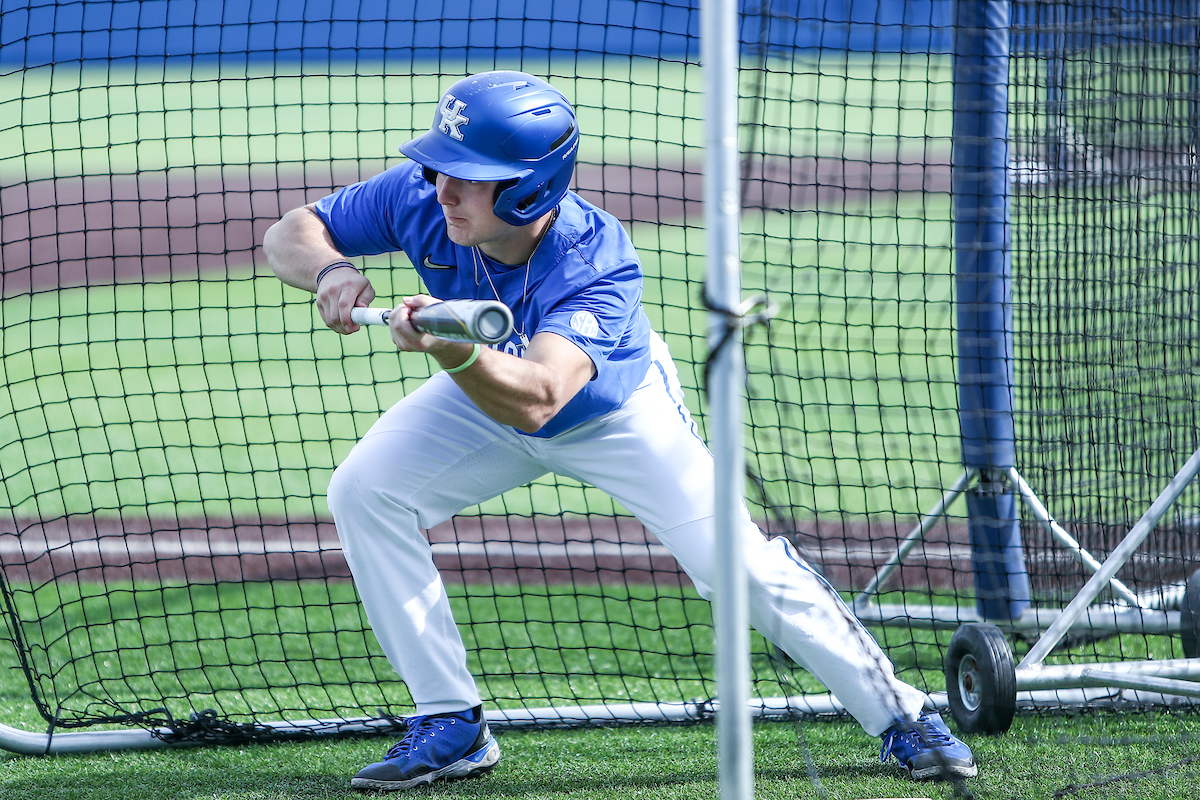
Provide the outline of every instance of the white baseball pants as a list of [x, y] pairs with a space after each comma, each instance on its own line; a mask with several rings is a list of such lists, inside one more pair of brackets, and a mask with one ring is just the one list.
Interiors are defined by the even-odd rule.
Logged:
[[[451, 518], [461, 510], [552, 472], [595, 485], [623, 505], [670, 550], [703, 597], [711, 599], [715, 571], [712, 456], [697, 435], [665, 343], [653, 336], [653, 362], [644, 381], [622, 408], [547, 440], [524, 436], [482, 414], [446, 373], [437, 374], [382, 415], [334, 473], [327, 493], [341, 543], [374, 632], [390, 662], [407, 684], [421, 715], [458, 711], [481, 703], [477, 688], [466, 666], [466, 653], [428, 543], [421, 531]], [[768, 542], [746, 512], [740, 525], [749, 580], [751, 624], [825, 684], [870, 735], [880, 735], [897, 717], [918, 714], [925, 694], [896, 678], [888, 658], [835, 594], [782, 538]]]

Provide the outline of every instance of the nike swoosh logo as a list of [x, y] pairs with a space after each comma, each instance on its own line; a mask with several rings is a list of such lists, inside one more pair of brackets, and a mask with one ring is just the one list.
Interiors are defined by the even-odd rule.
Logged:
[[443, 265], [432, 262], [430, 256], [427, 255], [422, 262], [424, 267], [428, 269], [442, 270], [447, 269], [456, 269], [456, 265]]

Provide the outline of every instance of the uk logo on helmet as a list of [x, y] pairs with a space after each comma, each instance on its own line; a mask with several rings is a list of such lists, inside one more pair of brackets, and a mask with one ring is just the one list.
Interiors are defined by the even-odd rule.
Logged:
[[459, 127], [469, 122], [469, 118], [460, 113], [467, 106], [465, 102], [459, 100], [450, 94], [446, 94], [439, 107], [441, 118], [439, 126], [440, 131], [449, 135], [457, 141], [463, 141], [464, 137]]

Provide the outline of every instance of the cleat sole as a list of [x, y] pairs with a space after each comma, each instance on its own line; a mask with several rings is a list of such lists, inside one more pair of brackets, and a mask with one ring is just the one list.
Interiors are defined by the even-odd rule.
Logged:
[[397, 781], [388, 781], [356, 777], [351, 780], [351, 788], [363, 790], [400, 791], [439, 781], [463, 780], [480, 776], [492, 770], [500, 759], [500, 750], [496, 741], [492, 738], [486, 747], [445, 767], [407, 780]]
[[[962, 765], [947, 765], [944, 771], [952, 779], [973, 778], [977, 776], [978, 770], [977, 766], [973, 764], [968, 766]], [[933, 780], [945, 777], [941, 766], [933, 766], [922, 769], [914, 769], [909, 773], [914, 780]]]

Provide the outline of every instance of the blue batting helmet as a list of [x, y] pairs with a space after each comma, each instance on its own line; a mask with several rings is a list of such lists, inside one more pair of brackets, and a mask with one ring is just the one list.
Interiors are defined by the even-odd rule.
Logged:
[[546, 81], [517, 71], [492, 71], [471, 76], [454, 83], [442, 96], [429, 131], [399, 147], [402, 153], [425, 167], [425, 177], [433, 183], [438, 172], [462, 180], [499, 181], [493, 210], [499, 218], [513, 225], [527, 225], [555, 207], [566, 194], [574, 166], [579, 137], [575, 114], [567, 99]]

